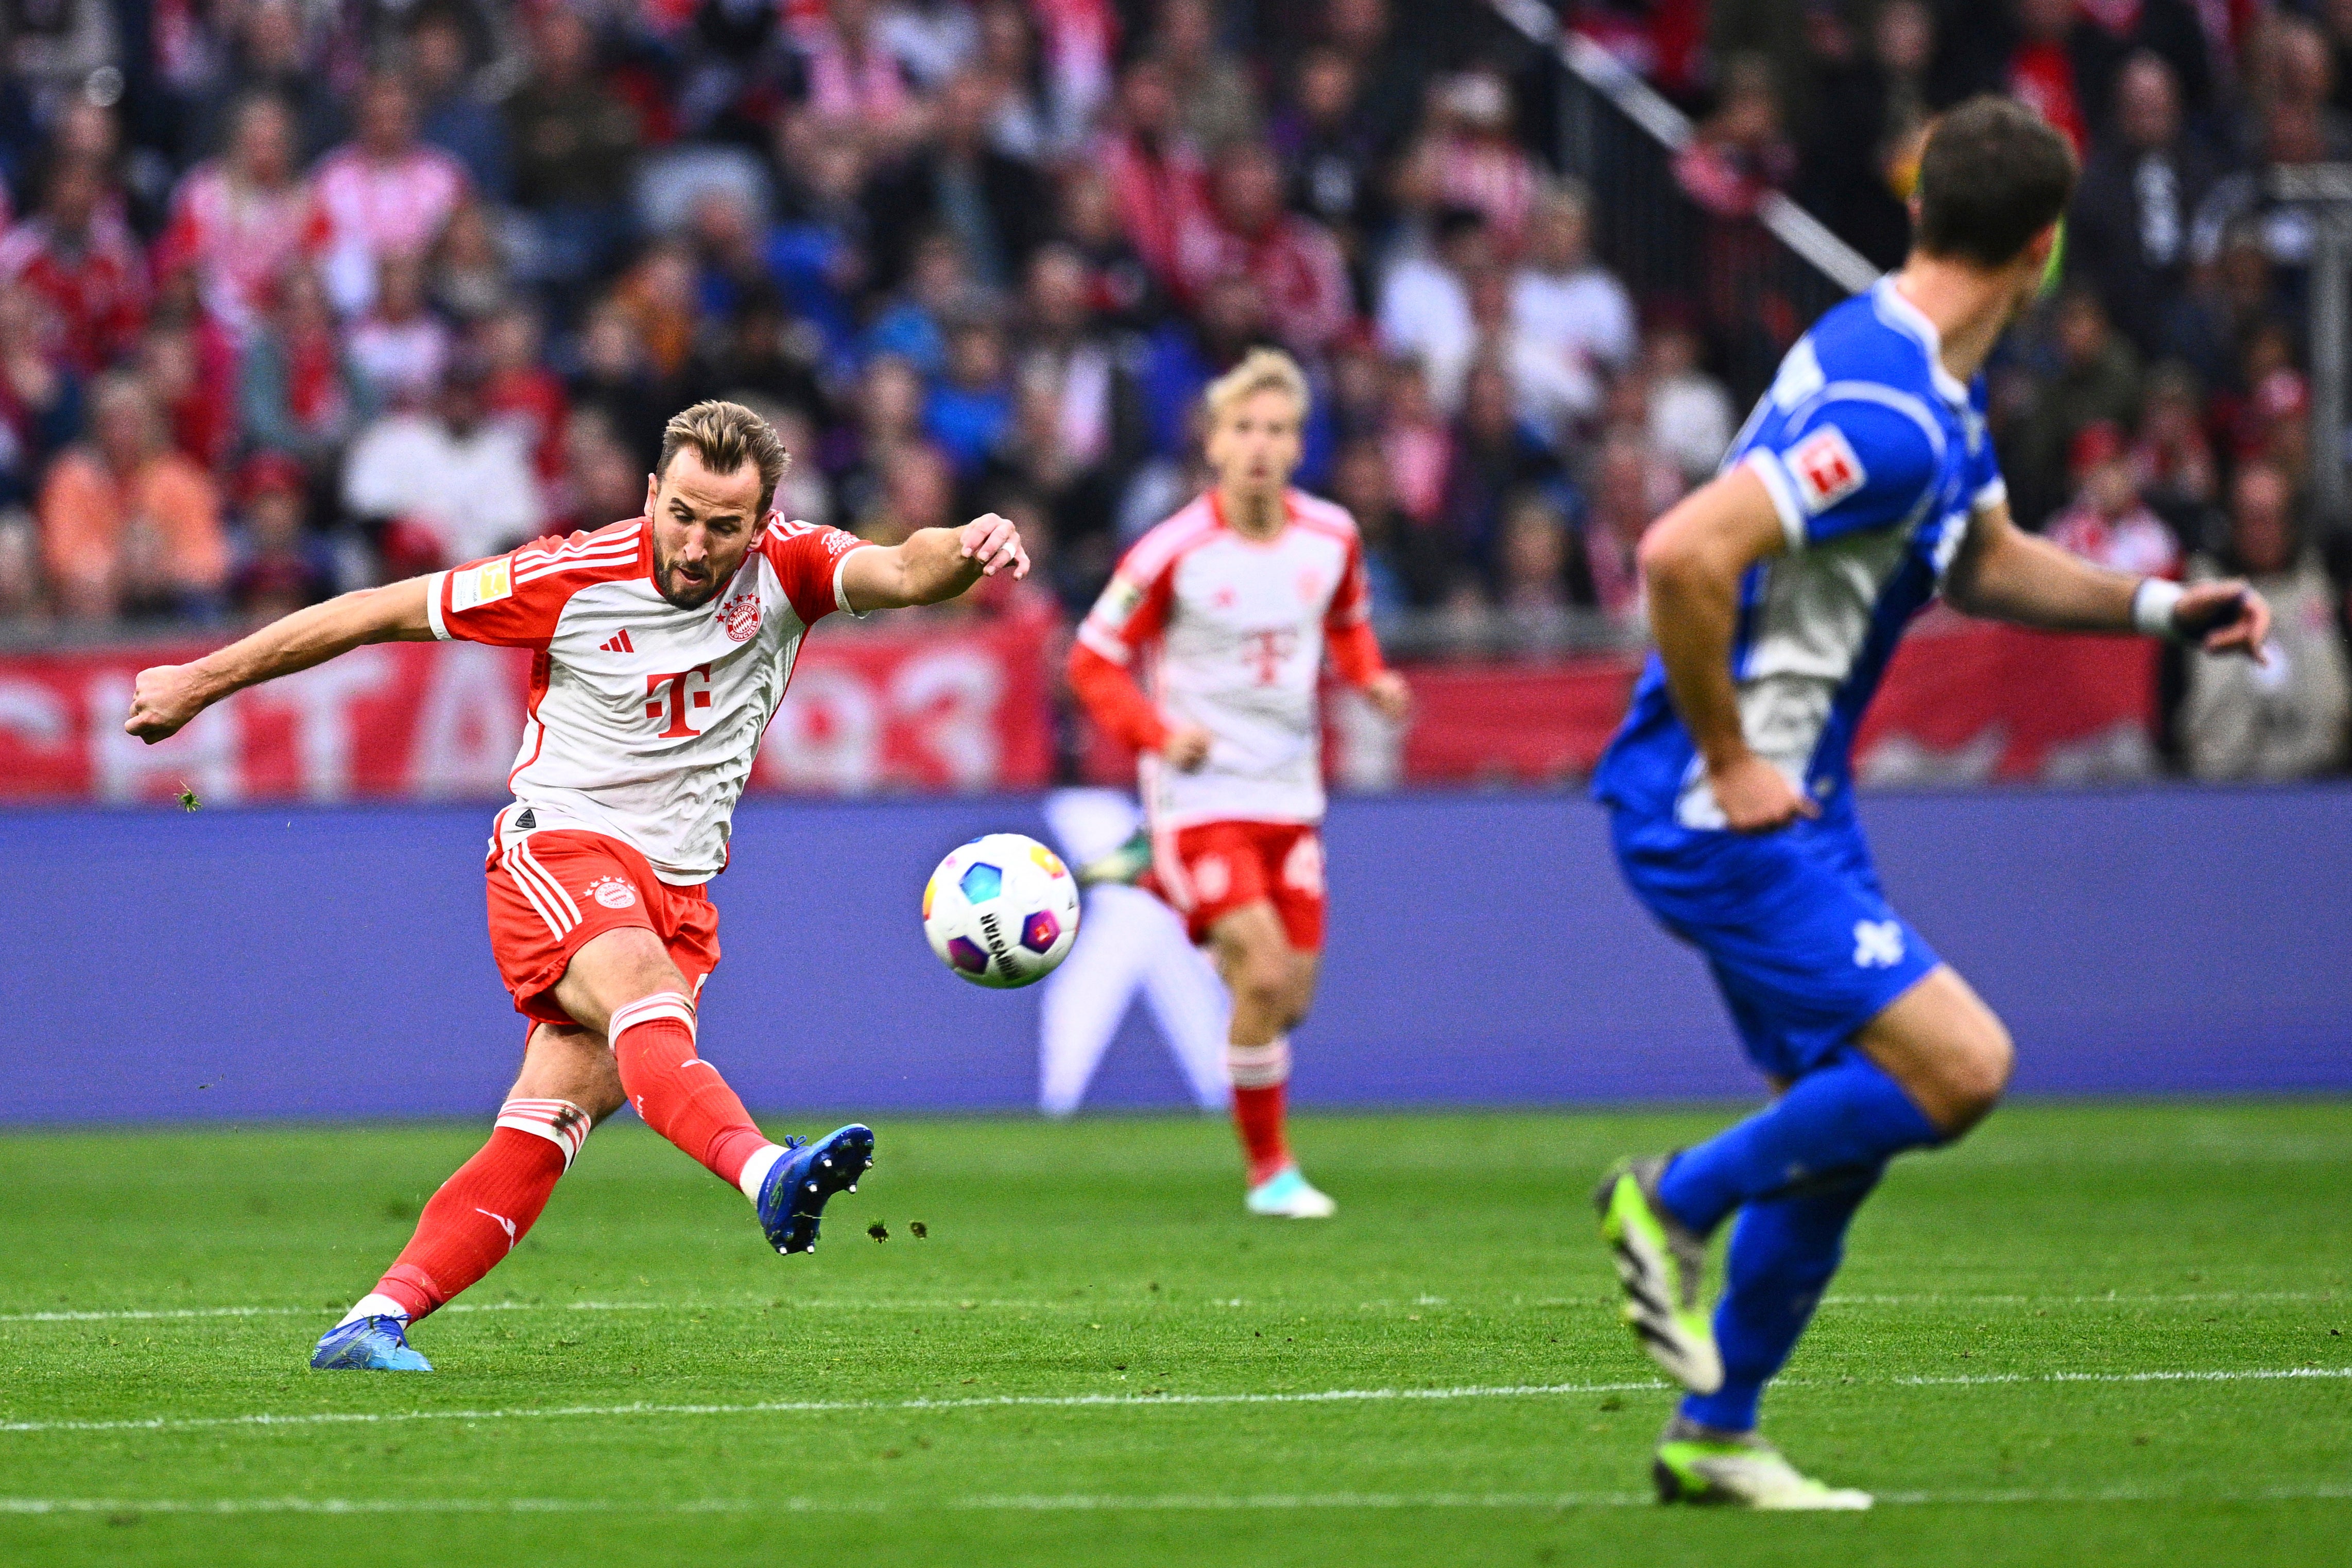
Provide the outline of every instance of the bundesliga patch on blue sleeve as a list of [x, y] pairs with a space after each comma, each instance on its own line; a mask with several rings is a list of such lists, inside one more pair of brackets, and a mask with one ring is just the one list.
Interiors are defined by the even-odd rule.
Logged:
[[1805, 437], [1783, 456], [1805, 514], [1815, 517], [1862, 489], [1869, 478], [1867, 471], [1842, 431], [1836, 425], [1824, 425]]

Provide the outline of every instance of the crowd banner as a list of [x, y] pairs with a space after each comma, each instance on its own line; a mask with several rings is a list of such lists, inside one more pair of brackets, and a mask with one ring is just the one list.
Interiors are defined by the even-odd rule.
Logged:
[[[1940, 612], [1900, 645], [1864, 727], [1855, 758], [1864, 784], [1890, 785], [2042, 781], [2063, 783], [2138, 779], [2155, 770], [2152, 734], [2157, 650], [2140, 639], [2056, 635], [1972, 622]], [[1632, 657], [1602, 655], [1533, 664], [1408, 665], [1416, 710], [1402, 748], [1402, 779], [1415, 784], [1546, 784], [1588, 777], [1624, 713], [1640, 664]], [[1334, 728], [1339, 772], [1348, 774], [1350, 746], [1378, 743], [1359, 727]]]
[[[420, 798], [478, 800], [502, 796], [521, 732], [531, 655], [525, 651], [462, 643], [381, 643], [229, 697], [167, 742], [150, 747], [121, 731], [138, 670], [200, 657], [213, 643], [186, 642], [0, 655], [0, 800], [165, 801], [187, 790], [205, 803]], [[887, 790], [967, 791], [1039, 788], [1051, 780], [1054, 751], [1046, 653], [1030, 630], [1001, 622], [960, 622], [950, 626], [835, 632], [808, 638], [753, 775], [752, 790], [858, 794]]]

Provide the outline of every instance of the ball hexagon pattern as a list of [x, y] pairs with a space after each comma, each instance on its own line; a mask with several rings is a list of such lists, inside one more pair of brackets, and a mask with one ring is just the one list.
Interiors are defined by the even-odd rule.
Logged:
[[1022, 945], [1034, 952], [1043, 954], [1050, 950], [1061, 934], [1061, 925], [1052, 909], [1041, 909], [1030, 914], [1023, 924]]

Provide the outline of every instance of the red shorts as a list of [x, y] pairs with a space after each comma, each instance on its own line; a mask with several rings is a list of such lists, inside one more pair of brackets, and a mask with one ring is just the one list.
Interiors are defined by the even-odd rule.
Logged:
[[618, 839], [582, 830], [549, 830], [494, 841], [487, 865], [488, 927], [495, 959], [519, 1013], [539, 1021], [573, 1024], [551, 993], [576, 954], [589, 940], [615, 928], [642, 927], [656, 933], [696, 995], [719, 958], [717, 911], [701, 886], [672, 886], [658, 881], [643, 854]]
[[1233, 911], [1261, 901], [1272, 904], [1295, 950], [1319, 953], [1323, 939], [1326, 904], [1322, 844], [1318, 829], [1311, 824], [1220, 821], [1155, 835], [1153, 871], [1170, 903], [1185, 916], [1192, 941], [1204, 943], [1216, 921]]

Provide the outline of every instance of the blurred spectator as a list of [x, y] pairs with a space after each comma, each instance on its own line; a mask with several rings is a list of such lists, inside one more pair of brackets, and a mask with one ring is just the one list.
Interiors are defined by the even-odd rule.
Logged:
[[876, 24], [877, 34], [886, 48], [901, 62], [918, 87], [928, 93], [966, 63], [978, 48], [980, 35], [976, 20], [963, 0], [898, 0], [881, 10]]
[[280, 279], [275, 309], [263, 329], [253, 335], [244, 350], [239, 374], [238, 399], [243, 432], [257, 448], [295, 455], [316, 472], [326, 472], [339, 458], [341, 447], [375, 412], [372, 394], [346, 353], [319, 277], [309, 268], [298, 268]]
[[427, 400], [438, 385], [452, 347], [448, 329], [426, 306], [425, 258], [412, 254], [395, 254], [383, 258], [373, 307], [347, 333], [348, 354], [372, 402], [382, 406], [414, 406]]
[[1104, 329], [1146, 329], [1165, 312], [1157, 280], [1122, 225], [1111, 185], [1101, 170], [1083, 161], [1063, 173], [1060, 188], [1060, 240], [1076, 255], [1087, 270], [1087, 305]]
[[[1155, 450], [1172, 455], [1183, 449], [1187, 429], [1207, 382], [1238, 361], [1247, 349], [1270, 340], [1274, 330], [1266, 294], [1255, 277], [1244, 271], [1219, 275], [1209, 284], [1192, 316], [1172, 316], [1150, 339], [1143, 378]], [[1323, 411], [1309, 414], [1312, 423]]]
[[675, 409], [663, 404], [646, 364], [643, 343], [633, 314], [616, 300], [608, 299], [593, 308], [580, 334], [577, 368], [568, 381], [568, 393], [575, 406], [597, 409], [614, 435], [644, 472], [650, 473], [657, 455], [662, 427]]
[[191, 170], [174, 193], [168, 227], [158, 244], [156, 264], [159, 274], [193, 267], [205, 310], [240, 340], [257, 330], [282, 278], [302, 263], [310, 214], [310, 193], [298, 176], [293, 123], [282, 99], [258, 92], [236, 105], [222, 155]]
[[1464, 559], [1485, 569], [1492, 580], [1500, 565], [1496, 552], [1507, 503], [1522, 489], [1564, 484], [1559, 460], [1551, 447], [1518, 420], [1510, 380], [1503, 368], [1490, 360], [1473, 364], [1465, 377], [1462, 412], [1455, 423], [1453, 456], [1447, 474], [1441, 517], [1450, 544]]
[[2085, 110], [2081, 85], [2077, 47], [2091, 25], [2078, 15], [2075, 0], [2013, 0], [2018, 38], [2007, 63], [2004, 84], [2010, 95], [2021, 100], [2068, 138], [2079, 156], [2087, 145], [2093, 115]]
[[880, 493], [856, 521], [856, 531], [866, 539], [895, 545], [921, 528], [951, 526], [956, 522], [953, 475], [946, 457], [929, 444], [920, 441], [906, 444], [891, 453], [882, 466]]
[[0, 508], [16, 508], [31, 499], [43, 465], [73, 440], [80, 426], [82, 402], [79, 384], [58, 353], [46, 302], [29, 290], [16, 285], [0, 284]]
[[906, 276], [909, 264], [907, 238], [936, 230], [950, 236], [975, 280], [993, 291], [1014, 284], [1050, 215], [1045, 189], [1031, 164], [997, 150], [989, 141], [989, 125], [996, 94], [992, 79], [975, 71], [960, 71], [947, 81], [940, 93], [936, 136], [929, 147], [877, 182], [867, 204], [877, 241], [874, 251], [875, 280], [887, 288]]
[[2203, 402], [2194, 373], [2175, 361], [2157, 366], [2146, 380], [2142, 420], [2131, 456], [2135, 476], [2143, 497], [2179, 538], [2194, 544], [2202, 539], [2206, 515], [2219, 499], [2218, 470], [2203, 423]]
[[2035, 405], [2020, 436], [2020, 448], [2013, 460], [2003, 461], [2017, 513], [2029, 528], [2037, 528], [2063, 498], [2066, 462], [2075, 439], [2087, 426], [2103, 421], [2127, 429], [2137, 422], [2139, 389], [2138, 361], [2129, 344], [2115, 333], [2095, 295], [2076, 287], [2059, 298], [2052, 319], [2051, 338], [2055, 361], [2038, 387]]
[[541, 486], [543, 508], [552, 517], [566, 511], [564, 444], [570, 412], [563, 382], [541, 362], [542, 331], [540, 318], [530, 308], [518, 304], [504, 308], [482, 321], [474, 341], [488, 374], [481, 397], [491, 417], [513, 431], [530, 457]]
[[764, 287], [743, 295], [723, 330], [695, 372], [710, 394], [790, 407], [807, 419], [814, 420], [825, 412], [828, 402], [808, 354], [817, 346], [790, 320], [773, 289]]
[[1644, 591], [1637, 565], [1637, 549], [1643, 535], [1662, 508], [1655, 490], [1654, 457], [1638, 435], [1622, 429], [1604, 439], [1593, 455], [1590, 486], [1590, 502], [1582, 530], [1582, 549], [1594, 604], [1622, 625], [1640, 624], [1645, 614]]
[[424, 408], [387, 413], [362, 430], [352, 447], [343, 479], [344, 504], [353, 515], [375, 526], [384, 538], [381, 547], [390, 575], [400, 576], [485, 557], [537, 533], [543, 517], [525, 443], [511, 425], [486, 417], [487, 365], [466, 355], [453, 361], [435, 401]]
[[150, 392], [136, 376], [116, 371], [100, 379], [91, 394], [90, 441], [68, 449], [51, 465], [39, 495], [38, 515], [45, 566], [65, 611], [79, 617], [105, 618], [123, 608], [135, 594], [142, 609], [200, 612], [221, 590], [227, 564], [215, 488], [203, 470], [172, 449]]
[[1429, 61], [1396, 33], [1390, 0], [1326, 0], [1323, 17], [1324, 41], [1349, 63], [1358, 83], [1360, 109], [1379, 156], [1391, 156], [1412, 132], [1421, 111]]
[[2345, 758], [2347, 720], [2352, 720], [2352, 676], [2336, 615], [2332, 585], [2314, 553], [2298, 541], [2288, 477], [2270, 464], [2256, 462], [2241, 466], [2232, 485], [2227, 546], [2216, 556], [2198, 558], [2189, 574], [2194, 581], [2242, 573], [2271, 602], [2274, 631], [2261, 664], [2244, 659], [2192, 656], [2179, 726], [2190, 768], [2202, 779], [2306, 778], [2338, 765]]
[[1298, 66], [1291, 101], [1276, 119], [1272, 138], [1287, 171], [1287, 204], [1329, 228], [1352, 262], [1360, 262], [1363, 235], [1375, 214], [1379, 152], [1374, 131], [1360, 107], [1360, 84], [1355, 65], [1344, 53], [1327, 46], [1309, 49]]
[[1119, 85], [1117, 113], [1110, 129], [1096, 145], [1091, 161], [1105, 172], [1118, 225], [1161, 288], [1179, 287], [1179, 245], [1185, 229], [1206, 204], [1206, 169], [1195, 146], [1177, 123], [1177, 99], [1163, 63], [1147, 57], [1129, 67]]
[[79, 374], [89, 375], [119, 361], [131, 349], [146, 318], [149, 296], [146, 263], [133, 236], [109, 203], [101, 167], [83, 159], [54, 162], [46, 175], [40, 213], [0, 235], [0, 281], [30, 289], [48, 305], [58, 325], [67, 359]]
[[1696, 333], [1685, 321], [1663, 320], [1649, 336], [1643, 369], [1644, 422], [1650, 444], [1673, 465], [1687, 487], [1702, 484], [1717, 471], [1735, 433], [1736, 413], [1727, 388], [1700, 366], [1701, 343]]
[[2173, 533], [2142, 501], [2132, 459], [2118, 426], [2101, 421], [2085, 427], [2074, 441], [2069, 465], [2076, 490], [2074, 502], [2051, 522], [2046, 537], [2073, 553], [2110, 570], [2134, 575], [2178, 579], [2181, 571], [2181, 553]]
[[1469, 299], [1476, 357], [1490, 359], [1503, 368], [1512, 385], [1516, 411], [1521, 422], [1554, 444], [1559, 444], [1598, 410], [1603, 398], [1603, 383], [1593, 362], [1582, 353], [1566, 352], [1529, 332], [1512, 310], [1512, 277], [1500, 267], [1488, 267], [1470, 279]]
[[142, 340], [133, 365], [163, 415], [168, 440], [175, 449], [208, 472], [218, 472], [228, 460], [239, 440], [236, 394], [237, 350], [226, 333], [194, 304], [192, 281], [183, 276], [159, 308], [155, 321]]
[[1055, 242], [1039, 250], [1031, 261], [1023, 297], [1024, 335], [1019, 368], [1023, 379], [1051, 386], [1059, 443], [1074, 462], [1089, 466], [1126, 467], [1139, 457], [1149, 437], [1138, 371], [1139, 346], [1097, 328], [1090, 310], [1087, 261], [1073, 248]]
[[694, 256], [682, 242], [664, 239], [650, 246], [617, 284], [610, 298], [630, 316], [661, 402], [675, 404], [682, 402], [680, 382], [698, 347], [701, 320]]
[[462, 165], [476, 190], [502, 202], [509, 192], [506, 130], [495, 107], [473, 89], [471, 47], [463, 25], [448, 11], [424, 9], [409, 33], [409, 67], [418, 96], [420, 140], [447, 153]]
[[1402, 507], [1421, 526], [1437, 526], [1444, 509], [1445, 489], [1454, 461], [1454, 440], [1431, 390], [1429, 374], [1421, 360], [1403, 356], [1389, 361], [1385, 380], [1385, 417], [1379, 436], [1388, 458], [1393, 491]]
[[571, 478], [570, 508], [557, 526], [567, 531], [597, 528], [643, 514], [649, 471], [617, 437], [603, 412], [592, 407], [574, 411], [564, 431], [565, 467]]
[[630, 191], [641, 135], [636, 111], [593, 72], [594, 40], [586, 19], [564, 5], [541, 9], [530, 36], [530, 73], [504, 106], [515, 201], [530, 212], [538, 236], [540, 274], [561, 284], [573, 284], [603, 269], [626, 232]]
[[1458, 74], [1436, 89], [1428, 134], [1433, 144], [1440, 200], [1479, 212], [1486, 220], [1497, 252], [1507, 257], [1518, 254], [1536, 198], [1537, 183], [1533, 162], [1514, 139], [1509, 89], [1500, 75], [1484, 68]]
[[19, 632], [37, 628], [47, 621], [48, 609], [42, 579], [38, 541], [32, 517], [22, 507], [11, 507], [0, 510], [0, 626]]
[[960, 481], [971, 482], [1007, 433], [1013, 419], [1013, 401], [1003, 334], [993, 322], [983, 319], [968, 319], [956, 322], [950, 329], [945, 375], [928, 395], [924, 412], [924, 430], [950, 461]]
[[507, 258], [490, 210], [480, 201], [467, 201], [451, 213], [432, 256], [429, 290], [434, 306], [459, 323], [477, 321], [506, 307], [514, 297]]
[[237, 32], [229, 47], [229, 66], [194, 110], [185, 146], [194, 156], [213, 156], [224, 151], [237, 106], [256, 96], [268, 95], [285, 106], [290, 117], [296, 162], [305, 165], [344, 137], [346, 124], [340, 94], [329, 72], [314, 67], [305, 37], [304, 6], [296, 0], [255, 0], [234, 15]]
[[238, 613], [256, 621], [272, 620], [329, 596], [336, 578], [332, 550], [307, 528], [308, 481], [300, 464], [279, 454], [263, 454], [247, 464], [242, 476], [242, 527], [236, 535], [228, 582], [229, 603]]
[[1178, 104], [1181, 124], [1195, 144], [1213, 151], [1259, 135], [1262, 119], [1255, 91], [1241, 64], [1222, 45], [1218, 7], [1209, 0], [1159, 0], [1157, 27], [1150, 41]]
[[1181, 291], [1192, 299], [1203, 297], [1215, 280], [1234, 276], [1251, 276], [1265, 291], [1273, 332], [1296, 352], [1318, 357], [1351, 322], [1355, 308], [1343, 258], [1331, 236], [1313, 221], [1287, 212], [1283, 205], [1281, 170], [1270, 148], [1260, 141], [1233, 143], [1216, 161], [1210, 208], [1192, 215], [1178, 237], [1178, 271]]
[[1523, 329], [1581, 375], [1598, 382], [1621, 372], [1632, 362], [1638, 348], [1633, 308], [1629, 293], [1613, 274], [1595, 261], [1590, 252], [1589, 195], [1580, 184], [1565, 182], [1544, 193], [1534, 216], [1527, 255], [1512, 282], [1512, 311]]
[[859, 343], [862, 353], [868, 357], [884, 354], [904, 358], [929, 379], [943, 373], [946, 361], [946, 324], [950, 318], [982, 308], [983, 304], [967, 271], [964, 253], [951, 235], [940, 230], [923, 234], [915, 245], [905, 288], [878, 315]]
[[1330, 496], [1354, 517], [1361, 538], [1376, 617], [1388, 617], [1408, 610], [1433, 610], [1445, 602], [1455, 579], [1454, 564], [1438, 530], [1421, 526], [1395, 502], [1387, 454], [1378, 439], [1363, 436], [1341, 446], [1334, 464]]
[[2160, 56], [2145, 51], [2131, 57], [2117, 82], [2115, 131], [2097, 143], [2083, 174], [2067, 229], [2067, 267], [2095, 287], [2115, 323], [2144, 354], [2158, 352], [2177, 297], [2186, 283], [2190, 220], [2218, 173], [2210, 158], [2183, 133], [2177, 82]]
[[1803, 30], [1811, 51], [1813, 84], [1805, 97], [1800, 174], [1791, 192], [1797, 200], [1877, 267], [1890, 270], [1900, 265], [1909, 241], [1909, 219], [1905, 204], [1930, 113], [1927, 78], [1936, 46], [1934, 16], [1923, 0], [1887, 0], [1864, 29], [1832, 5], [1807, 5]]
[[885, 472], [898, 452], [923, 440], [922, 419], [926, 398], [925, 380], [909, 361], [896, 355], [879, 355], [869, 361], [855, 393], [856, 423], [839, 443], [829, 466], [836, 479], [836, 495], [843, 514], [858, 518], [878, 504]]
[[1048, 68], [1039, 48], [1037, 20], [1022, 0], [989, 0], [979, 7], [978, 68], [995, 84], [997, 96], [989, 128], [990, 141], [1001, 153], [1032, 163], [1075, 151], [1087, 125], [1086, 116], [1067, 97], [1063, 80]]
[[1514, 641], [1538, 647], [1554, 646], [1565, 639], [1571, 619], [1569, 577], [1570, 535], [1568, 524], [1554, 504], [1540, 492], [1528, 491], [1511, 497], [1505, 514], [1498, 552], [1498, 605]]
[[824, 19], [810, 28], [803, 42], [808, 104], [820, 117], [868, 137], [881, 152], [894, 152], [920, 132], [923, 109], [901, 60], [878, 36], [874, 0], [827, 0]]
[[[1382, 283], [1377, 313], [1381, 347], [1391, 356], [1418, 359], [1429, 377], [1429, 392], [1442, 408], [1457, 407], [1462, 379], [1475, 345], [1476, 329], [1470, 311], [1469, 279], [1494, 267], [1493, 250], [1483, 216], [1469, 208], [1453, 207], [1437, 214], [1428, 246], [1406, 248], [1392, 259]], [[1538, 314], [1529, 319], [1530, 330], [1549, 340], [1561, 341], [1560, 334]]]
[[414, 96], [404, 79], [389, 74], [371, 78], [359, 95], [356, 138], [321, 161], [311, 176], [317, 237], [329, 298], [342, 315], [356, 316], [372, 304], [382, 262], [387, 257], [423, 256], [467, 192], [465, 172], [446, 152], [417, 143]]
[[1696, 135], [1675, 159], [1675, 171], [1683, 192], [1717, 219], [1751, 216], [1765, 192], [1785, 185], [1795, 172], [1796, 160], [1784, 131], [1781, 108], [1768, 64], [1755, 57], [1738, 57], [1726, 64], [1721, 98], [1714, 113], [1699, 125]]

